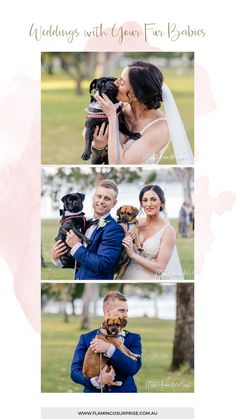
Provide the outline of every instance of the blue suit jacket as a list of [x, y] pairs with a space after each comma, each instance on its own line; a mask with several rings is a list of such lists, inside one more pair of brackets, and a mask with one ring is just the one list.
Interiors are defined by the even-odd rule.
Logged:
[[[114, 353], [111, 358], [108, 358], [116, 373], [115, 380], [123, 382], [122, 386], [118, 387], [114, 386], [106, 386], [103, 388], [103, 392], [137, 392], [137, 388], [135, 384], [133, 376], [138, 372], [141, 367], [141, 358], [136, 361], [133, 360], [116, 348]], [[82, 371], [85, 354], [90, 345], [91, 340], [96, 336], [98, 329], [97, 329], [85, 334], [81, 335], [75, 351], [71, 367], [71, 380], [84, 386], [83, 392], [90, 392], [97, 393], [101, 391], [93, 386], [89, 378], [84, 377]], [[126, 331], [124, 342], [124, 345], [134, 353], [141, 355], [142, 351], [141, 344], [141, 339], [140, 335]]]
[[114, 275], [115, 269], [120, 257], [123, 248], [122, 241], [125, 235], [123, 228], [109, 215], [106, 219], [107, 223], [104, 227], [96, 228], [91, 237], [91, 244], [86, 247], [82, 246], [79, 247], [73, 256], [80, 266], [76, 273], [75, 279], [88, 280], [97, 280], [102, 279], [112, 280]]

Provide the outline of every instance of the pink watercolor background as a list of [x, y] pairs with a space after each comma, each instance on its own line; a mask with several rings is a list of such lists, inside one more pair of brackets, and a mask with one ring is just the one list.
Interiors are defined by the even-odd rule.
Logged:
[[195, 180], [196, 184], [195, 206], [196, 210], [196, 244], [197, 248], [195, 254], [195, 261], [196, 273], [200, 274], [202, 270], [206, 256], [207, 251], [209, 250], [215, 238], [211, 228], [211, 223], [214, 213], [221, 216], [227, 211], [231, 211], [232, 207], [236, 200], [236, 195], [229, 191], [223, 191], [215, 198], [211, 197], [209, 193], [209, 189], [210, 181], [206, 176], [202, 176]]
[[[0, 131], [1, 146], [0, 165], [0, 183], [1, 187], [0, 202], [0, 211], [1, 235], [0, 254], [6, 262], [14, 278], [14, 288], [16, 295], [27, 318], [35, 330], [39, 331], [40, 319], [40, 174], [40, 84], [24, 76], [19, 76], [8, 86], [1, 85], [0, 96], [0, 110], [1, 114]], [[214, 212], [220, 215], [231, 209], [236, 197], [232, 192], [221, 192], [217, 198], [210, 197], [208, 189], [209, 181], [207, 177], [196, 178], [196, 205], [197, 221], [196, 244], [200, 243], [201, 237], [201, 245], [196, 252], [196, 269], [199, 274], [202, 269], [206, 254], [214, 239], [210, 224]], [[196, 111], [198, 116], [205, 115], [215, 110], [216, 105], [211, 91], [210, 82], [204, 68], [195, 65], [195, 89]], [[144, 42], [144, 37], [140, 39], [127, 39], [124, 44], [119, 45], [115, 38], [107, 38], [102, 40], [92, 39], [88, 41], [85, 51], [125, 51], [141, 51], [160, 50]], [[127, 22], [122, 26], [128, 29], [132, 27], [141, 31], [141, 27], [136, 22]]]
[[40, 84], [24, 76], [19, 76], [9, 85], [1, 90], [0, 109], [1, 118], [0, 125], [1, 150], [0, 167], [0, 184], [1, 188], [0, 201], [0, 227], [1, 231], [0, 254], [6, 262], [14, 278], [14, 290], [22, 308], [35, 330], [39, 331], [40, 319], [40, 187]]

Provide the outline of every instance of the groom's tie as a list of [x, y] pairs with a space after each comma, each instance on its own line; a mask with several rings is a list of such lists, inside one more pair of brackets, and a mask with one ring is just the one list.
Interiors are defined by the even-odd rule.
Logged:
[[97, 225], [99, 223], [99, 219], [89, 219], [86, 223], [86, 229], [90, 228], [92, 225]]

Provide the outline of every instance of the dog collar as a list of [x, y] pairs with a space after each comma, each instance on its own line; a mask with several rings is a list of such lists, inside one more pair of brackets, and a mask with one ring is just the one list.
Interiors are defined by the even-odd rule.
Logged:
[[84, 215], [84, 212], [80, 211], [75, 213], [75, 212], [68, 211], [64, 209], [59, 209], [59, 212], [60, 216], [66, 216], [64, 217], [71, 216], [77, 216]]
[[85, 214], [81, 211], [75, 212], [77, 213], [65, 210], [61, 210], [65, 213], [62, 214], [67, 217], [68, 216], [74, 216], [83, 215]]
[[107, 335], [102, 332], [101, 332], [100, 328], [97, 332], [97, 336], [98, 335], [102, 336], [106, 338], [109, 336]]
[[88, 113], [86, 116], [86, 118], [99, 118], [108, 119], [106, 114], [94, 113]]
[[127, 225], [128, 230], [131, 228], [129, 227], [135, 224], [135, 222], [129, 222]]
[[[90, 107], [86, 116], [86, 118], [90, 119], [91, 118], [99, 118], [108, 119], [106, 114], [101, 111], [100, 112], [95, 108]], [[121, 107], [118, 102], [116, 109], [116, 115], [119, 115], [121, 112]]]
[[[128, 231], [129, 229], [129, 227], [135, 224], [135, 220], [134, 222], [131, 222], [127, 223]], [[118, 225], [119, 223], [123, 224], [121, 223], [125, 224], [127, 224], [120, 220], [117, 220]]]

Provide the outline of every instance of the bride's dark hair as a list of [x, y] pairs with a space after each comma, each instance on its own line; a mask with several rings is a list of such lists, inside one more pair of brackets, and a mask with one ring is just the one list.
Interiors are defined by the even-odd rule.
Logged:
[[143, 187], [139, 194], [139, 200], [141, 207], [142, 205], [142, 200], [144, 195], [147, 191], [152, 190], [157, 194], [160, 200], [162, 205], [161, 204], [160, 211], [163, 211], [165, 206], [165, 198], [164, 191], [157, 185], [148, 185], [144, 187]]
[[141, 61], [135, 61], [128, 65], [129, 71], [128, 78], [129, 76], [129, 81], [135, 96], [139, 102], [143, 103], [148, 109], [156, 109], [160, 108], [162, 100], [162, 92], [163, 76], [160, 70], [154, 65], [150, 63]]

